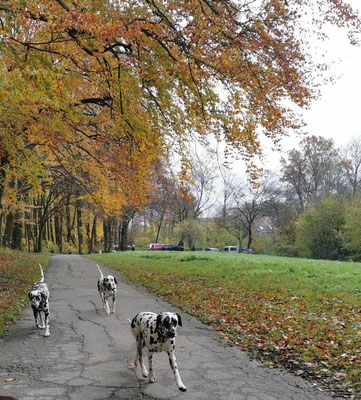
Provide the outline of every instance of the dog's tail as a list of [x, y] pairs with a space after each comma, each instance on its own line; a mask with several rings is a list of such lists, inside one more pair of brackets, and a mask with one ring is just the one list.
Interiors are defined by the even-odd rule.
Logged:
[[103, 278], [103, 274], [98, 264], [96, 264], [101, 276], [101, 278]]
[[41, 264], [39, 264], [40, 270], [41, 275], [40, 282], [44, 282], [45, 278], [44, 279], [44, 274]]

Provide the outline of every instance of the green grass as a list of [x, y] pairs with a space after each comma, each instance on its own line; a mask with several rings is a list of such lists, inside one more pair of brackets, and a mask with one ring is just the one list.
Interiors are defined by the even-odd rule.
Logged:
[[169, 252], [127, 252], [89, 256], [94, 260], [120, 271], [132, 281], [142, 284], [155, 293], [219, 330], [226, 340], [249, 349], [276, 364], [280, 364], [322, 377], [338, 387], [361, 395], [361, 264], [255, 255], [194, 252], [177, 253]]
[[50, 255], [30, 254], [18, 251], [12, 251], [8, 249], [0, 247], [0, 338], [4, 335], [11, 325], [16, 322], [19, 315], [28, 302], [28, 294], [34, 282], [40, 278], [40, 273], [38, 264], [41, 263], [45, 271]]

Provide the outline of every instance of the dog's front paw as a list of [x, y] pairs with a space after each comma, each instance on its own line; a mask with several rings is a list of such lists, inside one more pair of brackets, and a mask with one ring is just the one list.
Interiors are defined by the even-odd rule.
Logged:
[[48, 330], [46, 333], [45, 331], [44, 337], [49, 337], [50, 336], [50, 332]]
[[155, 377], [153, 373], [152, 375], [150, 374], [149, 373], [148, 380], [150, 383], [154, 383], [155, 381]]
[[184, 386], [180, 386], [179, 389], [180, 391], [185, 392], [187, 390], [185, 386], [183, 385]]

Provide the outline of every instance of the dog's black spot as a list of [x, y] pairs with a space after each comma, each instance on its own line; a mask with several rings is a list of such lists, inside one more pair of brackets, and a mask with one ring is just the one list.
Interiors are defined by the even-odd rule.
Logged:
[[152, 344], [150, 345], [157, 344], [158, 341], [153, 338], [155, 337], [151, 336], [150, 337], [150, 344]]

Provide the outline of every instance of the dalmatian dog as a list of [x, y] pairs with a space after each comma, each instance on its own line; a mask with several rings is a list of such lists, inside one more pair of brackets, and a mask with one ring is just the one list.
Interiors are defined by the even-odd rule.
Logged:
[[[137, 347], [137, 351], [134, 366], [136, 367], [140, 364], [143, 377], [148, 377], [148, 381], [152, 383], [155, 381], [155, 377], [152, 364], [153, 358], [153, 353], [165, 351], [168, 355], [170, 365], [174, 374], [177, 386], [182, 392], [186, 391], [186, 387], [182, 381], [178, 369], [175, 354], [175, 340], [177, 325], [182, 326], [182, 321], [179, 314], [170, 312], [164, 312], [157, 314], [150, 312], [143, 312], [136, 315], [131, 322], [131, 331], [136, 341]], [[143, 347], [146, 347], [148, 351], [148, 357], [149, 375], [143, 362], [142, 351]]]
[[[45, 329], [45, 333], [44, 336], [46, 337], [50, 336], [49, 319], [49, 297], [50, 299], [49, 291], [47, 285], [44, 280], [44, 275], [41, 264], [39, 264], [40, 269], [41, 277], [40, 281], [34, 283], [32, 290], [28, 294], [33, 312], [35, 320], [36, 326], [41, 329]], [[44, 318], [42, 317], [44, 313]]]
[[109, 316], [110, 311], [108, 302], [108, 298], [111, 297], [113, 302], [112, 309], [112, 313], [115, 313], [116, 298], [117, 288], [116, 286], [118, 282], [114, 276], [110, 275], [104, 277], [102, 271], [97, 263], [97, 266], [101, 276], [97, 281], [98, 291], [103, 303], [103, 307]]

